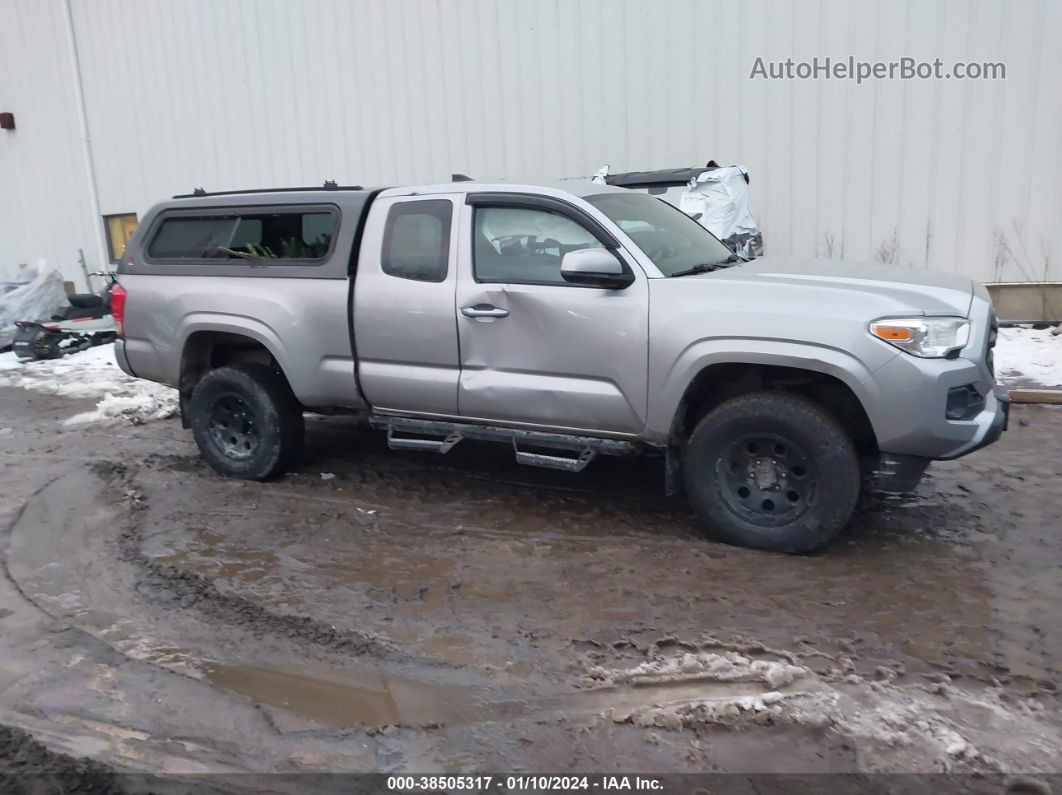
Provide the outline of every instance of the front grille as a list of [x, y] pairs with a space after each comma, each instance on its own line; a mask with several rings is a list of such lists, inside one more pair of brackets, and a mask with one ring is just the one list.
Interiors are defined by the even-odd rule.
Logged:
[[990, 317], [990, 323], [986, 346], [985, 358], [986, 364], [990, 373], [994, 379], [994, 350], [997, 341], [999, 325], [996, 314], [993, 310]]

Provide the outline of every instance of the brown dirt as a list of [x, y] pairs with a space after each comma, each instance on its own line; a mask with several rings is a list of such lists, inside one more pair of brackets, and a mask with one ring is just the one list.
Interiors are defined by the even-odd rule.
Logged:
[[226, 480], [207, 470], [176, 421], [68, 432], [54, 420], [79, 410], [60, 399], [0, 389], [11, 433], [0, 436], [0, 542], [9, 576], [0, 589], [0, 627], [12, 652], [0, 665], [0, 722], [20, 726], [121, 769], [240, 771], [338, 770], [740, 772], [943, 772], [997, 776], [1059, 772], [1062, 723], [1057, 719], [1062, 573], [1057, 517], [1062, 513], [1062, 410], [1020, 406], [1004, 441], [967, 459], [935, 465], [916, 495], [872, 500], [837, 544], [820, 556], [790, 557], [732, 548], [704, 539], [682, 502], [663, 498], [660, 462], [601, 461], [577, 476], [518, 467], [503, 447], [462, 445], [445, 457], [389, 452], [380, 438], [341, 418], [310, 419], [308, 453], [301, 472], [269, 485]]

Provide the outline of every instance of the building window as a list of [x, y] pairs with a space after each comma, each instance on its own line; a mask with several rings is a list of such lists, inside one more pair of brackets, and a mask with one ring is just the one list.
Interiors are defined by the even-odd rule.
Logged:
[[137, 225], [137, 216], [134, 212], [104, 216], [110, 259], [112, 263], [118, 262], [124, 254], [127, 245]]

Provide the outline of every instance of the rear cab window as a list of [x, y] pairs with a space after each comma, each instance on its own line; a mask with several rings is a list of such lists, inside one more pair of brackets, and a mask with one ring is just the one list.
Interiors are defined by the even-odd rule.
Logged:
[[287, 263], [310, 264], [325, 260], [333, 248], [340, 216], [335, 208], [324, 206], [294, 208], [221, 208], [217, 210], [187, 211], [182, 210], [164, 214], [147, 244], [146, 252], [149, 260], [206, 261], [228, 264], [280, 264]]
[[383, 244], [381, 254], [381, 269], [386, 275], [410, 280], [439, 283], [445, 281], [448, 271], [453, 203], [448, 200], [418, 200], [397, 203], [390, 207], [385, 224]]

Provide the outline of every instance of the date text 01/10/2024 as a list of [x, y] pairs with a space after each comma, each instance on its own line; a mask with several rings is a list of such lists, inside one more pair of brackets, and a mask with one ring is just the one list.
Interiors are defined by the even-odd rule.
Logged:
[[463, 790], [471, 792], [480, 792], [499, 789], [512, 792], [521, 791], [525, 792], [590, 790], [613, 791], [661, 791], [664, 783], [658, 778], [652, 777], [622, 775], [572, 776], [526, 775], [491, 776], [487, 775], [469, 776], [451, 775], [433, 776], [390, 776], [387, 780], [387, 788], [392, 791], [403, 792], [415, 792], [445, 790]]

